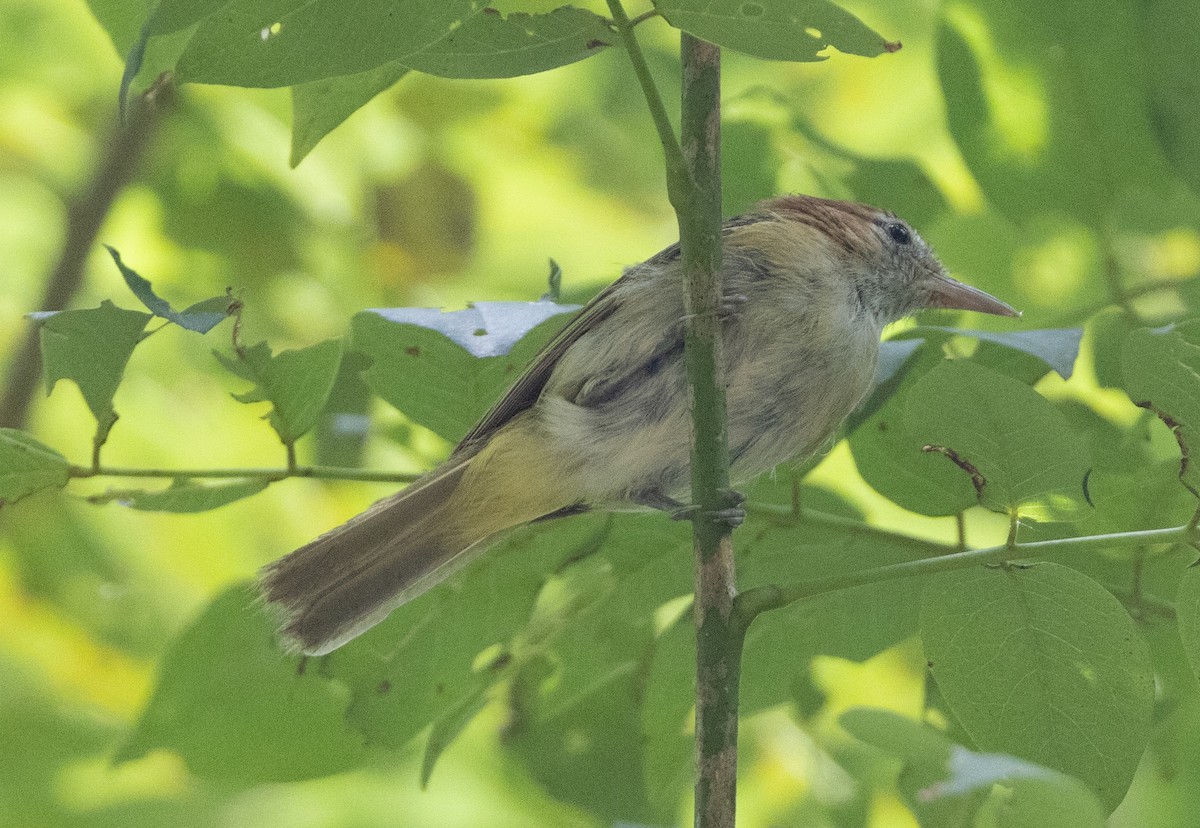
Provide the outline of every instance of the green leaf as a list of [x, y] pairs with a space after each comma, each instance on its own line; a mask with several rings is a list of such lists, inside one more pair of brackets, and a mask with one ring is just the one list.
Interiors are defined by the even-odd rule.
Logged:
[[395, 61], [367, 71], [294, 85], [292, 89], [292, 134], [290, 164], [295, 168], [324, 137], [377, 95], [398, 82], [409, 70]]
[[505, 78], [538, 73], [582, 60], [600, 52], [617, 38], [603, 18], [587, 10], [564, 6], [542, 14], [514, 13], [504, 16], [494, 9], [486, 7], [478, 14], [465, 20], [462, 26], [423, 49], [401, 59], [411, 69], [446, 78]]
[[102, 443], [118, 417], [112, 406], [112, 400], [121, 381], [125, 367], [151, 316], [145, 313], [118, 308], [106, 300], [97, 308], [31, 315], [41, 326], [41, 338], [44, 372], [49, 393], [62, 378], [76, 383], [97, 422], [97, 442]]
[[1196, 192], [1200, 191], [1200, 119], [1196, 118], [1196, 84], [1192, 70], [1200, 61], [1200, 45], [1195, 38], [1178, 31], [1179, 21], [1188, 20], [1193, 10], [1189, 0], [1154, 0], [1138, 6], [1138, 22], [1143, 26], [1145, 42], [1155, 45], [1145, 55], [1151, 115], [1165, 155], [1179, 176]]
[[149, 29], [151, 35], [158, 36], [183, 30], [219, 11], [229, 5], [229, 0], [160, 0], [154, 9]]
[[858, 471], [876, 491], [908, 510], [931, 516], [954, 515], [976, 503], [976, 495], [968, 477], [943, 458], [921, 451], [922, 443], [906, 426], [904, 411], [915, 387], [921, 378], [943, 362], [939, 348], [921, 348], [889, 398], [850, 434], [849, 445]]
[[141, 511], [156, 511], [176, 513], [195, 513], [212, 510], [264, 491], [270, 481], [263, 479], [250, 479], [214, 484], [207, 484], [179, 477], [167, 488], [157, 491], [129, 489], [111, 489], [101, 494], [89, 496], [88, 501], [95, 504], [117, 503]]
[[[822, 654], [861, 662], [917, 632], [921, 579], [906, 579], [851, 588], [814, 596], [759, 616], [747, 632], [743, 658], [742, 710], [746, 715], [792, 699], [798, 686], [806, 681], [811, 659]], [[743, 588], [829, 578], [922, 558], [930, 554], [929, 544], [909, 542], [900, 537], [861, 532], [862, 515], [836, 496], [809, 486], [801, 489], [802, 516], [791, 521], [777, 517], [761, 519], [753, 508], [739, 535], [739, 582]]]
[[474, 0], [365, 0], [355, 4], [352, 14], [340, 0], [315, 0], [298, 4], [290, 0], [236, 0], [202, 21], [180, 59], [177, 72], [178, 81], [253, 87], [279, 87], [362, 72], [405, 58], [437, 44], [483, 11]]
[[134, 731], [116, 757], [117, 762], [135, 759], [158, 747], [177, 751], [197, 776], [246, 784], [289, 781], [328, 775], [357, 765], [362, 752], [362, 737], [347, 726], [346, 717], [349, 695], [344, 684], [323, 677], [320, 669], [300, 669], [297, 659], [283, 655], [274, 638], [275, 623], [261, 611], [255, 591], [244, 584], [220, 594], [176, 640], [163, 660], [156, 688]]
[[547, 715], [527, 723], [507, 739], [506, 746], [522, 758], [533, 776], [556, 798], [583, 808], [612, 824], [645, 824], [648, 818], [648, 806], [642, 768], [641, 730], [638, 702], [641, 688], [639, 678], [631, 668], [594, 679], [587, 693]]
[[1128, 315], [1121, 308], [1113, 307], [1097, 313], [1088, 320], [1088, 324], [1094, 369], [1098, 383], [1103, 388], [1123, 388], [1123, 374], [1121, 360], [1124, 341], [1134, 327]]
[[[1062, 3], [980, 4], [968, 12], [945, 6], [937, 35], [937, 62], [949, 130], [990, 204], [1028, 231], [1033, 224], [1068, 216], [1100, 233], [1116, 213], [1124, 225], [1171, 227], [1178, 221], [1179, 203], [1163, 195], [1171, 186], [1162, 152], [1162, 128], [1147, 97], [1147, 66], [1150, 52], [1162, 53], [1158, 40], [1187, 38], [1164, 31], [1145, 41], [1138, 38], [1151, 15], [1143, 5], [1122, 0], [1098, 0], [1082, 15]], [[1148, 56], [1135, 73], [1128, 70], [1129, 49], [1144, 49]]]
[[[505, 78], [541, 72], [585, 59], [611, 45], [616, 37], [603, 18], [589, 11], [566, 6], [541, 14], [514, 13], [506, 15], [470, 0], [447, 0], [433, 5], [424, 0], [366, 0], [349, 14], [334, 0], [318, 0], [298, 6], [281, 0], [239, 0], [203, 20], [178, 63], [180, 81], [259, 87], [295, 85], [352, 75], [374, 75], [338, 85], [362, 103], [389, 84], [379, 85], [390, 75], [393, 81], [407, 68], [449, 78]], [[331, 106], [321, 120], [331, 128], [356, 108], [348, 100], [336, 122]], [[186, 14], [179, 20], [168, 21], [175, 29], [203, 15]], [[370, 70], [385, 69], [377, 76]]]
[[291, 444], [315, 424], [332, 390], [341, 360], [342, 348], [340, 339], [331, 339], [314, 345], [273, 355], [266, 341], [245, 349], [239, 358], [233, 358], [214, 352], [218, 360], [233, 373], [254, 383], [255, 387], [249, 392], [233, 395], [243, 403], [270, 402], [273, 408], [268, 416], [272, 426], [285, 444]]
[[644, 691], [642, 705], [643, 759], [647, 793], [650, 804], [658, 813], [677, 816], [680, 796], [692, 788], [694, 768], [694, 746], [692, 713], [694, 705], [695, 667], [695, 631], [689, 602], [683, 605], [681, 615], [660, 634], [653, 652]]
[[155, 0], [88, 0], [88, 5], [96, 19], [108, 34], [118, 55], [124, 56], [137, 41], [144, 21], [153, 10]]
[[947, 736], [925, 723], [916, 721], [889, 710], [857, 707], [847, 710], [838, 717], [839, 724], [855, 738], [902, 759], [909, 765], [921, 765], [934, 766], [943, 771], [950, 760], [953, 746]]
[[399, 748], [432, 724], [450, 718], [439, 726], [439, 739], [451, 736], [450, 720], [472, 706], [469, 699], [478, 695], [481, 681], [488, 683], [506, 677], [506, 665], [513, 660], [507, 644], [525, 626], [544, 579], [566, 559], [580, 553], [580, 546], [591, 548], [598, 525], [603, 525], [603, 517], [587, 517], [526, 527], [516, 532], [439, 587], [396, 609], [386, 620], [331, 656], [327, 669], [351, 688], [355, 700], [349, 717], [373, 743]]
[[979, 810], [976, 826], [1002, 828], [1104, 828], [1107, 824], [1106, 809], [1097, 796], [1076, 779], [1066, 775], [1048, 772], [1041, 768], [1004, 756], [975, 754], [959, 747], [951, 761], [957, 777], [970, 780], [991, 775], [997, 778], [988, 798]]
[[464, 695], [434, 722], [426, 746], [422, 761], [420, 776], [420, 784], [423, 790], [427, 786], [438, 759], [489, 701], [488, 691], [490, 684], [480, 680], [475, 690]]
[[1186, 569], [1180, 582], [1176, 602], [1177, 620], [1180, 638], [1194, 675], [1200, 680], [1200, 569], [1194, 565]]
[[1070, 379], [1078, 354], [1083, 332], [1083, 328], [1046, 329], [1000, 332], [933, 326], [918, 326], [904, 331], [903, 336], [942, 341], [954, 336], [961, 336], [973, 338], [1027, 354], [1036, 358], [1065, 379]]
[[727, 214], [736, 215], [749, 212], [758, 201], [773, 196], [777, 189], [776, 181], [780, 163], [775, 148], [773, 132], [768, 124], [748, 119], [735, 119], [722, 124], [721, 180], [723, 208]]
[[1087, 450], [1059, 410], [1026, 384], [966, 360], [949, 360], [935, 367], [915, 383], [905, 402], [905, 427], [919, 443], [946, 448], [964, 468], [963, 475], [969, 475], [972, 468], [981, 476], [981, 503], [1006, 512], [1047, 498], [1054, 506], [1065, 506], [1082, 499], [1082, 481], [1089, 464]]
[[431, 308], [400, 308], [365, 311], [355, 315], [352, 322], [353, 348], [369, 356], [374, 363], [364, 376], [380, 396], [415, 421], [453, 441], [460, 440], [515, 379], [540, 346], [565, 322], [563, 315], [575, 308], [548, 302], [481, 302], [466, 310], [445, 313]]
[[946, 815], [946, 805], [954, 806], [957, 799], [972, 812], [982, 793], [987, 796], [973, 821], [968, 821], [964, 812], [950, 824], [994, 825], [1021, 828], [1099, 828], [1105, 824], [1105, 812], [1096, 796], [1077, 780], [1046, 767], [1003, 754], [978, 753], [952, 743], [944, 734], [928, 725], [885, 710], [854, 708], [839, 716], [839, 724], [858, 739], [905, 761], [905, 770], [898, 782], [921, 825], [930, 824], [933, 808]]
[[149, 281], [124, 264], [118, 251], [113, 247], [105, 245], [128, 286], [142, 303], [157, 316], [168, 320], [186, 329], [200, 333], [206, 333], [229, 316], [227, 310], [230, 300], [222, 296], [214, 297], [192, 306], [183, 312], [176, 311], [164, 300], [155, 294]]
[[371, 424], [370, 411], [375, 397], [360, 375], [369, 363], [366, 357], [355, 351], [347, 349], [344, 354], [329, 398], [315, 429], [312, 449], [316, 465], [358, 467], [363, 464], [363, 455]]
[[[617, 822], [665, 825], [675, 813], [678, 792], [653, 786], [647, 778], [648, 758], [642, 734], [648, 720], [642, 710], [643, 672], [663, 642], [657, 636], [661, 608], [691, 591], [689, 532], [659, 515], [622, 515], [605, 522], [605, 534], [593, 536], [595, 553], [574, 563], [549, 580], [519, 642], [539, 642], [553, 668], [521, 700], [514, 713], [515, 746], [532, 774], [560, 798]], [[587, 778], [612, 780], [603, 790], [581, 784]], [[677, 687], [690, 707], [690, 680]], [[691, 643], [683, 642], [685, 658], [693, 651]], [[515, 653], [529, 648], [513, 644]]]
[[1120, 603], [1097, 583], [1071, 569], [1053, 564], [1038, 564], [1031, 567], [983, 568], [943, 574], [927, 584], [921, 606], [921, 630], [931, 671], [955, 717], [981, 749], [1012, 754], [1074, 776], [1097, 792], [1110, 810], [1122, 800], [1150, 735], [1154, 682], [1147, 645]]
[[827, 58], [819, 53], [831, 45], [844, 53], [871, 57], [897, 50], [901, 44], [888, 42], [850, 13], [826, 0], [654, 0], [655, 7], [671, 25], [717, 45], [761, 58], [794, 61], [818, 61]]
[[69, 464], [62, 455], [37, 441], [29, 435], [16, 429], [0, 428], [0, 506], [12, 503], [43, 489], [65, 487], [69, 479]]
[[1174, 432], [1180, 444], [1182, 454], [1180, 478], [1195, 491], [1200, 488], [1200, 320], [1154, 330], [1138, 329], [1129, 334], [1122, 349], [1122, 369], [1125, 390], [1135, 404], [1149, 408]]
[[435, 44], [479, 12], [472, 0], [444, 0], [431, 4], [425, 0], [366, 0], [355, 5], [353, 15], [340, 0], [315, 0], [296, 5], [292, 0], [237, 0], [224, 7], [221, 13], [204, 19], [179, 59], [178, 76], [180, 83], [210, 83], [237, 86], [286, 86], [370, 70]]

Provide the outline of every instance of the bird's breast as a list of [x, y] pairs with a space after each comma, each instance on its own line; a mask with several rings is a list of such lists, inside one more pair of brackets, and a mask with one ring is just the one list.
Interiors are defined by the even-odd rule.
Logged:
[[878, 354], [878, 332], [848, 325], [840, 335], [821, 340], [781, 337], [772, 343], [752, 345], [744, 356], [730, 355], [728, 382], [729, 440], [733, 478], [746, 480], [792, 458], [806, 458], [820, 449], [871, 388]]

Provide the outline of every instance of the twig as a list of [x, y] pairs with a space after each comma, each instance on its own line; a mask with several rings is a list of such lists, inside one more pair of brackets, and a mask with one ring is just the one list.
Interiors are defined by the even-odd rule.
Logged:
[[[63, 246], [54, 269], [48, 279], [39, 307], [40, 311], [57, 311], [66, 309], [82, 285], [84, 264], [99, 231], [116, 197], [133, 176], [149, 144], [162, 113], [169, 108], [173, 98], [174, 88], [169, 75], [163, 75], [139, 98], [127, 122], [115, 130], [108, 143], [108, 149], [87, 190], [67, 206]], [[25, 423], [41, 372], [40, 329], [35, 325], [30, 325], [11, 358], [6, 375], [6, 388], [0, 400], [0, 427], [21, 428]]]
[[1103, 550], [1117, 548], [1193, 542], [1200, 537], [1200, 528], [1186, 525], [1179, 527], [1020, 543], [1011, 546], [1007, 544], [862, 570], [833, 577], [784, 585], [768, 585], [747, 590], [739, 595], [736, 602], [737, 613], [746, 625], [763, 612], [784, 607], [802, 599], [849, 588], [904, 578], [958, 570], [988, 564], [995, 564], [1016, 559], [1046, 558], [1059, 553]]
[[694, 522], [695, 588], [694, 617], [697, 631], [696, 746], [695, 825], [699, 828], [731, 828], [735, 824], [739, 681], [744, 629], [732, 612], [736, 588], [731, 526], [714, 515], [730, 504], [728, 445], [719, 316], [721, 259], [720, 116], [720, 50], [685, 33], [681, 35], [682, 81], [681, 140], [686, 177], [674, 177], [669, 188], [679, 221], [682, 270], [685, 282], [685, 352], [693, 421], [692, 499], [701, 509]]
[[76, 478], [110, 477], [226, 479], [231, 478], [262, 478], [270, 480], [281, 480], [291, 477], [329, 479], [370, 482], [411, 482], [419, 478], [419, 474], [335, 467], [298, 465], [293, 468], [227, 468], [193, 469], [133, 468], [102, 466], [96, 469], [84, 466], [72, 465], [68, 471], [69, 477]]

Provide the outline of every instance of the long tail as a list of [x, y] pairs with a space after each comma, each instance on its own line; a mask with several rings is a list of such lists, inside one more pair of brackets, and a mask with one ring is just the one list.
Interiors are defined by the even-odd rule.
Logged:
[[477, 455], [464, 459], [453, 459], [395, 495], [379, 501], [364, 512], [261, 570], [260, 587], [265, 600], [278, 610], [283, 619], [281, 634], [292, 647], [312, 656], [330, 652], [383, 620], [392, 610], [439, 583], [486, 548], [485, 541], [502, 531], [574, 505], [559, 467], [546, 454], [543, 442], [517, 428], [508, 428], [496, 435]]

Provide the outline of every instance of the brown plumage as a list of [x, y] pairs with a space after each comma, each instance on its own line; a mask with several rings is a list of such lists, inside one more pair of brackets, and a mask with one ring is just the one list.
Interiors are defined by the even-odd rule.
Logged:
[[[688, 489], [690, 429], [683, 359], [683, 298], [677, 245], [632, 268], [589, 303], [540, 353], [504, 397], [466, 436], [446, 462], [412, 485], [262, 570], [262, 595], [283, 617], [282, 634], [292, 646], [309, 654], [327, 653], [382, 620], [395, 607], [431, 587], [484, 549], [498, 533], [539, 518], [590, 508], [612, 508], [639, 504], [676, 510]], [[1011, 315], [1012, 309], [986, 294], [951, 280], [921, 237], [894, 215], [865, 205], [803, 196], [786, 196], [764, 202], [753, 212], [725, 223], [722, 285], [729, 302], [722, 320], [732, 478], [744, 481], [790, 458], [806, 458], [822, 446], [870, 387], [883, 326], [925, 307], [948, 307]]]

